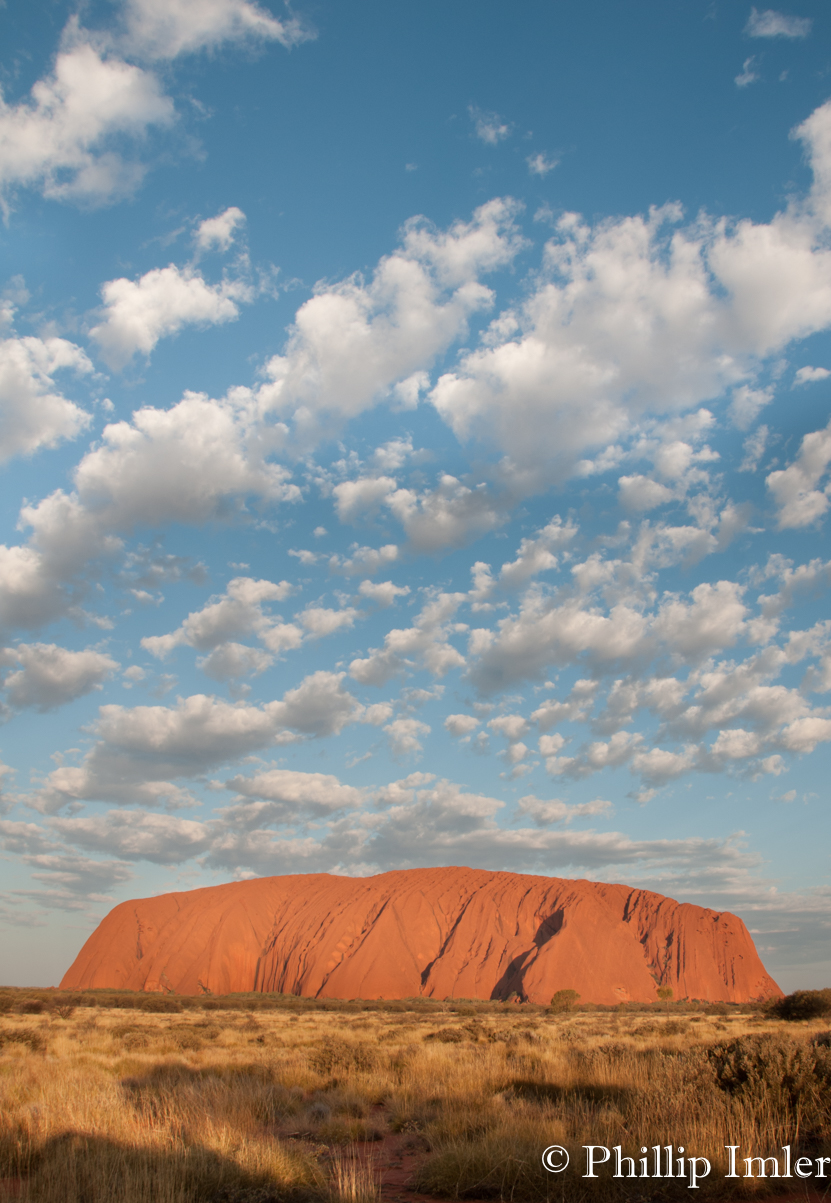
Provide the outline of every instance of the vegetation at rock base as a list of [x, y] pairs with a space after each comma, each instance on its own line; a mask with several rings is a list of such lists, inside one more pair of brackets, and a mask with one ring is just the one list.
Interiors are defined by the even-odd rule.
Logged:
[[[688, 1198], [686, 1181], [583, 1180], [582, 1144], [623, 1145], [623, 1154], [637, 1157], [642, 1146], [682, 1144], [714, 1164], [699, 1193], [710, 1198], [758, 1198], [790, 1184], [772, 1179], [725, 1181], [725, 1144], [739, 1144], [743, 1156], [768, 1156], [790, 1143], [794, 1156], [831, 1154], [831, 1033], [821, 1017], [786, 1021], [771, 1007], [668, 1002], [600, 1008], [568, 999], [570, 1010], [465, 1000], [321, 1001], [282, 996], [180, 997], [97, 991], [76, 993], [0, 990], [0, 1195], [31, 1203], [372, 1203], [404, 1199], [412, 1190], [441, 1199], [498, 1200], [528, 1203]], [[567, 1173], [552, 1176], [541, 1167], [541, 1151], [554, 1143], [573, 1151]]]
[[556, 1013], [568, 1012], [574, 1009], [580, 998], [579, 993], [572, 989], [561, 989], [554, 994], [551, 1000], [551, 1010]]
[[769, 1004], [771, 1013], [779, 1018], [789, 1021], [800, 1021], [820, 1018], [831, 1015], [831, 988], [821, 990], [799, 990], [780, 999], [775, 1000]]

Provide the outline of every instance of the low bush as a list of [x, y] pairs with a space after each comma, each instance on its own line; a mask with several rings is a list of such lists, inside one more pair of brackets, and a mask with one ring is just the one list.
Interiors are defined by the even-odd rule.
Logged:
[[353, 1072], [366, 1072], [372, 1070], [378, 1061], [375, 1049], [370, 1045], [358, 1042], [335, 1038], [327, 1041], [324, 1045], [309, 1052], [308, 1057], [309, 1064], [317, 1073], [328, 1075]]
[[773, 1002], [770, 1007], [771, 1013], [781, 1019], [788, 1021], [810, 1020], [831, 1014], [831, 989], [799, 990]]
[[26, 998], [21, 1000], [16, 1009], [19, 1014], [30, 1015], [42, 1014], [46, 1010], [46, 1006], [43, 1000], [38, 998]]
[[580, 999], [580, 995], [575, 989], [561, 989], [554, 994], [551, 1000], [550, 1007], [553, 1012], [558, 1013], [573, 1011]]

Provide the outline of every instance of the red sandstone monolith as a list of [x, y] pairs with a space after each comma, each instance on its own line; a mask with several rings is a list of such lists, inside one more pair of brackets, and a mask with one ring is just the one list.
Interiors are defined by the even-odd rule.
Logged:
[[61, 988], [116, 988], [184, 993], [278, 992], [318, 998], [390, 999], [408, 997], [506, 999], [513, 995], [546, 1005], [558, 989], [575, 989], [585, 1002], [655, 1001], [659, 987], [671, 987], [674, 997], [737, 1002], [781, 996], [781, 990], [764, 969], [744, 923], [734, 915], [678, 902], [651, 892], [620, 885], [454, 867], [393, 871], [362, 879], [316, 873], [256, 879], [122, 903], [109, 913], [86, 942], [61, 984]]

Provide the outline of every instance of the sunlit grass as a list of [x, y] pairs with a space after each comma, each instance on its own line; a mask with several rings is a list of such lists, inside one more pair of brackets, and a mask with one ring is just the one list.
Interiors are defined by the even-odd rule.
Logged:
[[[824, 1022], [785, 1024], [757, 1011], [722, 1008], [723, 1014], [678, 1007], [555, 1014], [526, 1005], [421, 1003], [317, 1008], [294, 1000], [191, 1000], [183, 1011], [175, 1001], [109, 996], [78, 996], [78, 1005], [38, 1006], [38, 998], [13, 991], [0, 997], [0, 1178], [12, 1179], [23, 1203], [266, 1203], [378, 1203], [389, 1157], [408, 1157], [415, 1189], [443, 1198], [516, 1200], [640, 1198], [637, 1181], [582, 1181], [579, 1155], [582, 1144], [620, 1145], [635, 1157], [642, 1146], [682, 1144], [714, 1163], [701, 1194], [770, 1189], [772, 1182], [724, 1182], [725, 1144], [739, 1144], [743, 1155], [767, 1155], [783, 1145], [826, 1155], [831, 1127], [831, 1050], [816, 1038]], [[540, 1153], [553, 1142], [575, 1151], [571, 1168], [556, 1179], [541, 1167]], [[683, 1183], [663, 1183], [662, 1196], [685, 1190]], [[139, 1008], [167, 1002], [174, 1008], [166, 1013]]]

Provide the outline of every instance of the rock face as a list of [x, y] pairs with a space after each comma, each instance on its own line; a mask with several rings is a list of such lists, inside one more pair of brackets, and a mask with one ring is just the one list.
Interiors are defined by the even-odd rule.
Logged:
[[315, 874], [256, 879], [122, 903], [112, 910], [90, 937], [62, 981], [61, 988], [105, 987], [182, 993], [279, 992], [319, 998], [391, 999], [406, 997], [505, 999], [515, 994], [534, 1003], [548, 1003], [557, 989], [575, 989], [585, 1002], [653, 1001], [659, 986], [671, 987], [674, 997], [719, 1001], [744, 1001], [782, 995], [764, 968], [741, 919], [622, 885], [450, 867], [389, 872], [364, 879]]

